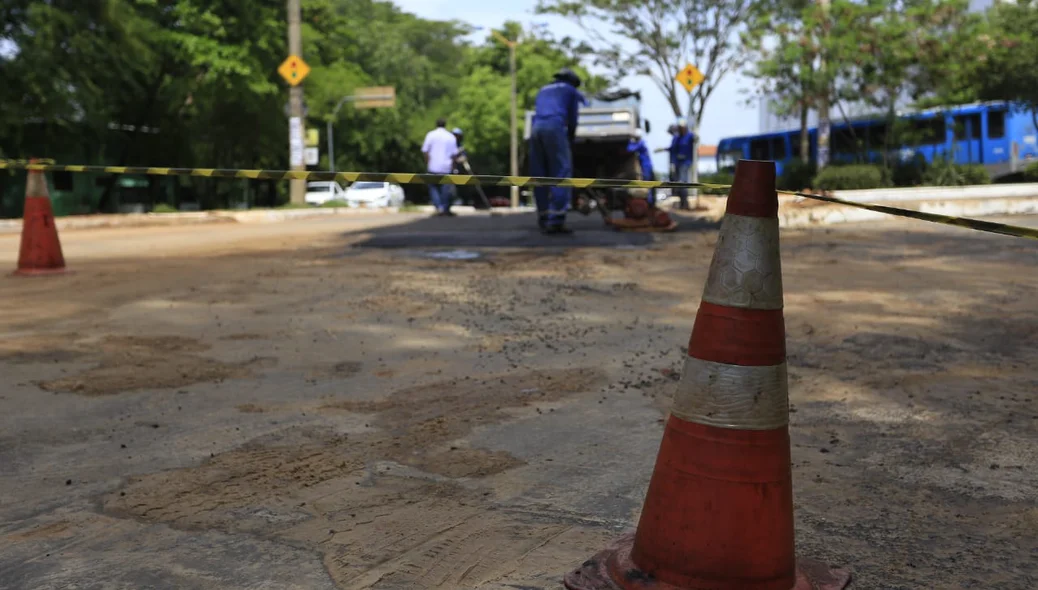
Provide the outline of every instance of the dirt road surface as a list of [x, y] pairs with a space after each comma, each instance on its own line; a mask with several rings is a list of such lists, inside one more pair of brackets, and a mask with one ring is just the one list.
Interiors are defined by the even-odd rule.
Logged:
[[[681, 232], [665, 236], [617, 236], [589, 218], [576, 238], [546, 238], [528, 230], [530, 220], [516, 217], [439, 219], [389, 217], [68, 232], [61, 236], [72, 275], [35, 279], [0, 279], [0, 588], [199, 589], [524, 589], [559, 588], [561, 576], [637, 521], [716, 237], [716, 227], [686, 219]], [[856, 589], [1038, 588], [1038, 316], [1035, 242], [909, 222], [782, 233], [798, 549], [854, 571]], [[18, 236], [0, 236], [0, 265], [14, 268]]]

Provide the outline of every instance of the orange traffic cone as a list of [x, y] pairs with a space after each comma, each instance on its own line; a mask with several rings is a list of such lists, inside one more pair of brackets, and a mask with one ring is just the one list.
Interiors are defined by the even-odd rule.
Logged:
[[[42, 171], [30, 170], [27, 176], [23, 223], [18, 265], [15, 275], [27, 276], [62, 273], [66, 271], [65, 264], [56, 226], [46, 180]], [[31, 165], [37, 160], [30, 160]]]
[[795, 556], [783, 302], [774, 162], [739, 161], [692, 335], [683, 373], [667, 424], [637, 529], [565, 576], [565, 586], [572, 590], [841, 590], [849, 584], [850, 573]]

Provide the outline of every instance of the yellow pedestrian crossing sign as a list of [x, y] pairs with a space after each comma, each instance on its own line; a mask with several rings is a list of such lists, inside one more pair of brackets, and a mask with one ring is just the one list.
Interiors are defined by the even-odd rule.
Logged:
[[310, 71], [310, 67], [299, 57], [291, 54], [278, 68], [278, 72], [290, 85], [295, 86], [302, 82], [303, 79], [306, 78]]
[[681, 71], [677, 73], [675, 79], [690, 92], [697, 86], [703, 82], [705, 77], [699, 69], [695, 65], [688, 63]]

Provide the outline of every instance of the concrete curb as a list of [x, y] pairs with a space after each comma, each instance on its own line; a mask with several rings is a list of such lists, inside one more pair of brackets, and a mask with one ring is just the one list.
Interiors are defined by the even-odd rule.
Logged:
[[[430, 206], [421, 206], [402, 213], [399, 208], [371, 209], [359, 208], [264, 209], [236, 211], [232, 210], [222, 210], [198, 212], [162, 213], [140, 213], [56, 217], [56, 225], [59, 231], [80, 229], [109, 228], [158, 227], [218, 223], [269, 223], [334, 216], [365, 217], [395, 215], [430, 215], [435, 209]], [[0, 220], [0, 234], [21, 232], [22, 223], [20, 219]], [[489, 215], [485, 210], [478, 210], [470, 206], [452, 207], [458, 215]], [[508, 209], [494, 209], [493, 214], [528, 213], [532, 208], [521, 208], [515, 212]]]
[[[979, 217], [999, 215], [1021, 215], [1038, 213], [1038, 198], [991, 198], [983, 199], [922, 202], [916, 201], [887, 203], [891, 205], [936, 214], [965, 217]], [[894, 219], [890, 215], [857, 208], [841, 206], [822, 206], [817, 207], [779, 211], [780, 227], [795, 228]]]
[[[351, 208], [275, 209], [235, 211], [221, 211], [70, 216], [55, 219], [59, 231], [98, 228], [160, 227], [217, 223], [270, 223], [335, 216], [356, 217], [411, 215], [427, 215], [433, 212], [432, 206], [425, 206], [403, 213], [397, 208], [375, 209]], [[991, 187], [958, 187], [946, 189], [885, 189], [877, 191], [842, 191], [835, 194], [840, 198], [863, 202], [885, 201], [892, 205], [951, 216], [978, 217], [998, 215], [1038, 214], [1038, 184], [1030, 185], [1016, 185], [1019, 190], [1000, 193], [998, 197], [964, 197], [973, 193], [962, 189], [984, 189], [985, 194]], [[797, 199], [783, 196], [779, 213], [780, 226], [790, 228], [872, 221], [890, 219], [889, 215], [856, 208], [836, 205], [798, 208], [790, 205]], [[718, 218], [723, 214], [726, 198], [711, 197], [703, 200], [708, 209], [705, 216]], [[20, 233], [22, 223], [20, 219], [0, 220], [0, 234]], [[488, 215], [488, 213], [469, 206], [452, 208], [460, 215]], [[505, 208], [493, 210], [494, 214], [522, 214], [531, 212], [534, 208], [526, 207], [515, 211]], [[948, 194], [942, 199], [933, 197]]]
[[1030, 198], [1038, 198], [1038, 183], [1022, 183], [1018, 184], [999, 184], [952, 187], [923, 187], [833, 191], [833, 196], [845, 200], [871, 203], [883, 201], [896, 201], [900, 202], [925, 201], [966, 200], [998, 198], [1007, 199]]

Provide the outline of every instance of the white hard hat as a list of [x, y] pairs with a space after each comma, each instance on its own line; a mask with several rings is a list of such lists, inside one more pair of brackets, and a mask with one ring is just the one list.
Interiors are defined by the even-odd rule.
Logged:
[[677, 126], [682, 127], [687, 127], [687, 119], [683, 118], [679, 118], [677, 121]]
[[634, 138], [640, 139], [643, 137], [643, 133], [641, 129], [640, 128], [634, 130], [633, 134], [632, 134]]

